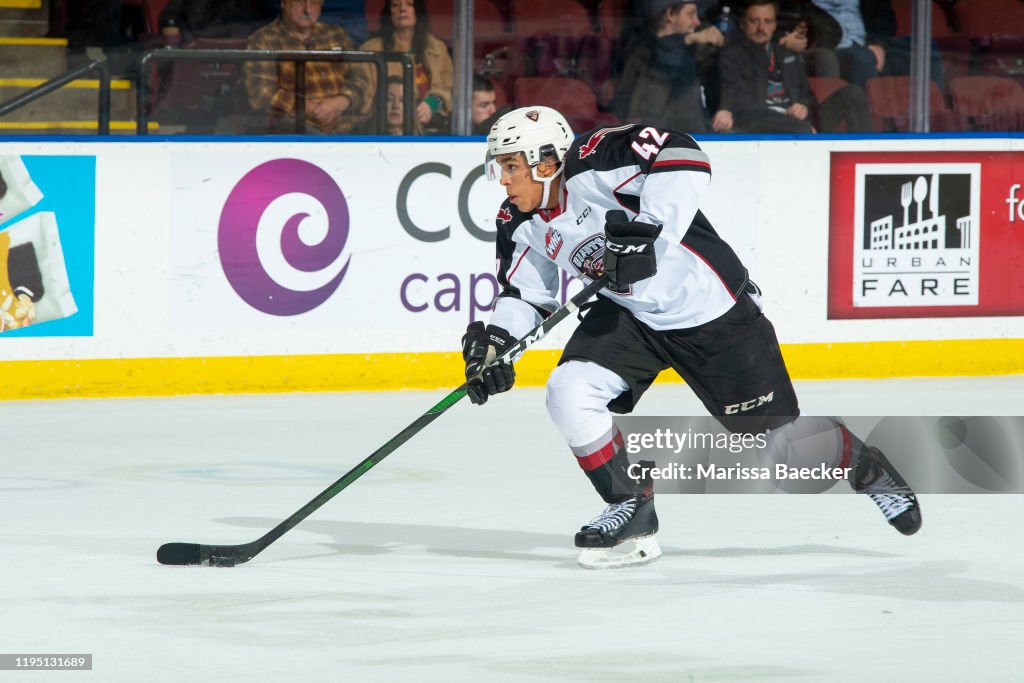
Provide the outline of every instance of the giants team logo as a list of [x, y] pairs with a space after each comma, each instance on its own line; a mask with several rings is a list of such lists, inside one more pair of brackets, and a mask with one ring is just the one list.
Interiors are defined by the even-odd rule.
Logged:
[[1018, 316], [1024, 314], [1024, 256], [1019, 222], [1014, 209], [1015, 186], [1021, 183], [1019, 160], [1013, 152], [994, 151], [912, 152], [835, 152], [830, 155], [828, 274], [828, 319], [848, 319], [987, 316]]
[[560, 233], [552, 228], [549, 228], [545, 238], [545, 252], [549, 259], [554, 260], [559, 252], [563, 244], [563, 239]]
[[605, 238], [604, 234], [594, 234], [580, 242], [570, 256], [570, 262], [578, 272], [592, 279], [599, 277], [604, 273], [604, 260]]
[[979, 280], [979, 245], [982, 238], [979, 221], [980, 164], [862, 164], [857, 166], [854, 227], [853, 274], [853, 307], [970, 306], [978, 304]]
[[579, 158], [582, 159], [590, 155], [595, 152], [598, 146], [605, 136], [610, 133], [625, 130], [633, 127], [633, 123], [627, 125], [610, 128], [602, 128], [591, 135], [587, 142], [581, 145], [579, 149]]
[[[599, 233], [590, 236], [579, 243], [570, 256], [570, 262], [580, 274], [594, 280], [604, 274], [605, 234]], [[632, 291], [629, 285], [616, 288], [609, 284], [605, 289], [621, 294], [629, 295]]]

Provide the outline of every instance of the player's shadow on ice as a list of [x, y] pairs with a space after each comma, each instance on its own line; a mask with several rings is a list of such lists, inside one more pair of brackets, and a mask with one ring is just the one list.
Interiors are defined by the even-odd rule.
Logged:
[[[572, 537], [565, 534], [550, 534], [504, 530], [475, 529], [466, 527], [306, 520], [295, 531], [311, 532], [330, 537], [332, 541], [317, 544], [339, 553], [368, 556], [384, 555], [411, 548], [420, 548], [435, 554], [486, 559], [510, 558], [551, 563], [572, 556]], [[220, 518], [217, 522], [253, 529], [269, 529], [278, 522], [268, 519], [246, 518]]]
[[[632, 572], [643, 572], [643, 583], [673, 586], [760, 587], [772, 585], [798, 587], [804, 590], [943, 603], [978, 602], [1024, 603], [1024, 590], [1015, 585], [977, 578], [978, 567], [966, 560], [938, 559], [915, 561], [899, 554], [831, 545], [805, 544], [774, 547], [713, 548], [681, 548], [663, 545], [664, 557], [652, 566], [649, 573], [642, 568], [609, 572], [606, 576], [634, 576]], [[530, 561], [556, 568], [577, 568], [571, 535], [448, 526], [307, 520], [291, 533], [315, 533], [331, 539], [315, 543], [329, 552], [278, 557], [283, 561], [338, 554], [372, 556], [423, 551], [447, 557]], [[279, 519], [247, 518], [219, 518], [220, 523], [253, 530], [257, 536], [276, 525]], [[835, 557], [849, 558], [849, 563], [836, 568]], [[720, 560], [710, 569], [704, 559]]]
[[[543, 533], [508, 530], [496, 530], [450, 526], [306, 520], [295, 530], [315, 533], [330, 537], [333, 541], [319, 544], [339, 553], [368, 556], [384, 555], [411, 548], [423, 548], [426, 552], [442, 555], [488, 559], [506, 558], [551, 563], [565, 560], [576, 567], [572, 533]], [[748, 557], [824, 555], [875, 558], [891, 558], [899, 555], [858, 548], [807, 544], [794, 546], [774, 547], [685, 549], [662, 545], [665, 557], [743, 558]], [[273, 527], [276, 522], [270, 519], [246, 518], [220, 518], [219, 522], [240, 527], [263, 530]]]

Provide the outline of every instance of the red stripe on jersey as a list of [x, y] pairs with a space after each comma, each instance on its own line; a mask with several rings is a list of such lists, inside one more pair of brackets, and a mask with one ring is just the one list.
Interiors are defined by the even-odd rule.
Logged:
[[705, 171], [709, 173], [711, 172], [711, 167], [710, 163], [692, 160], [664, 160], [660, 161], [656, 161], [652, 166], [652, 168], [656, 168], [668, 166], [691, 167], [695, 170]]
[[639, 171], [628, 178], [613, 190], [613, 196], [616, 200], [623, 208], [628, 210], [632, 212], [632, 209], [623, 204], [618, 195], [620, 189], [625, 186], [631, 182], [638, 176], [643, 173]]
[[596, 451], [584, 456], [576, 456], [579, 466], [585, 471], [591, 471], [600, 467], [612, 459], [616, 452], [620, 450], [624, 444], [621, 433], [615, 429], [611, 440], [606, 444]]
[[516, 263], [511, 270], [507, 273], [506, 278], [510, 285], [511, 285], [512, 278], [515, 272], [526, 255], [529, 251], [531, 247], [527, 247]]
[[680, 241], [680, 245], [682, 246], [693, 254], [705, 264], [718, 278], [727, 292], [735, 302], [737, 299], [737, 295], [733, 293], [720, 274], [700, 253], [694, 250], [682, 241]]

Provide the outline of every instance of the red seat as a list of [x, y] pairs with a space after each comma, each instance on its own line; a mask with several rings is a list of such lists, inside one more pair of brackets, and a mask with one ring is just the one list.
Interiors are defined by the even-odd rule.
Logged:
[[980, 39], [995, 36], [1020, 36], [1024, 29], [1024, 3], [1019, 0], [970, 0], [957, 3], [957, 10], [961, 21], [963, 33], [971, 37]]
[[155, 34], [160, 33], [160, 13], [170, 4], [171, 0], [142, 0], [142, 21], [145, 26], [145, 32], [149, 34]]
[[614, 92], [612, 81], [612, 67], [615, 50], [615, 41], [602, 33], [587, 34], [581, 37], [577, 50], [575, 77], [587, 82], [593, 91], [598, 94], [599, 103], [604, 106], [610, 102]]
[[[866, 93], [871, 112], [882, 131], [905, 132], [909, 130], [910, 116], [910, 78], [906, 76], [886, 76], [867, 80]], [[965, 120], [946, 105], [943, 93], [934, 81], [930, 81], [930, 95], [929, 100], [930, 114], [929, 129], [934, 132], [949, 132], [965, 130]]]
[[845, 79], [830, 77], [808, 77], [807, 80], [816, 100], [820, 103], [832, 95], [838, 90], [848, 85], [848, 83]]
[[[897, 19], [897, 30], [896, 35], [901, 36], [912, 35], [912, 20], [914, 0], [892, 0], [892, 6]], [[937, 3], [931, 2], [931, 36], [941, 36], [951, 34], [955, 32], [949, 24], [945, 13]]]
[[1024, 88], [1012, 79], [995, 76], [974, 76], [954, 79], [949, 86], [955, 111], [970, 119], [976, 129], [994, 131], [1018, 131], [1024, 129]]
[[620, 37], [629, 7], [629, 0], [600, 0], [597, 11], [599, 26], [601, 32], [610, 39], [616, 40]]
[[[505, 33], [507, 28], [505, 18], [500, 9], [490, 0], [475, 0], [473, 4], [473, 28], [475, 41], [492, 36], [499, 36]], [[453, 38], [453, 31], [456, 8], [455, 0], [427, 0], [427, 8], [430, 16], [431, 30], [436, 36], [450, 44]]]
[[[180, 123], [212, 130], [218, 118], [236, 114], [244, 92], [244, 86], [241, 82], [241, 66], [235, 63], [176, 61], [171, 63], [167, 76], [161, 83], [161, 93], [152, 115], [163, 122]], [[196, 38], [184, 48], [189, 49], [246, 49], [246, 38]]]
[[389, 0], [365, 0], [364, 9], [368, 30], [371, 35], [377, 32], [380, 27], [380, 16], [382, 9], [386, 6], [390, 6]]
[[1024, 3], [1020, 0], [972, 0], [958, 3], [958, 11], [964, 34], [968, 36], [974, 49], [972, 60], [974, 64], [973, 73], [1013, 76], [1018, 78], [1022, 77], [1019, 60], [1024, 51]]
[[578, 35], [593, 32], [589, 15], [584, 6], [575, 0], [514, 0], [511, 6], [511, 13], [518, 33], [523, 36], [530, 36], [543, 34], [570, 35]]
[[598, 111], [596, 98], [593, 92], [587, 84], [577, 79], [561, 77], [526, 77], [516, 80], [514, 96], [517, 107], [536, 105], [549, 106], [561, 112], [576, 132], [581, 132], [600, 125], [613, 125], [619, 122], [614, 115]]

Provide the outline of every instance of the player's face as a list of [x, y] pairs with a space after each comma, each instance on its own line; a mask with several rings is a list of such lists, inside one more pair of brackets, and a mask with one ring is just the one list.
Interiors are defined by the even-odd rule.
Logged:
[[395, 28], [411, 28], [415, 27], [417, 20], [416, 12], [414, 6], [413, 0], [392, 0], [390, 4], [390, 10], [392, 23]]
[[475, 91], [472, 96], [471, 111], [473, 125], [477, 125], [484, 121], [496, 111], [496, 95], [494, 91]]
[[770, 40], [776, 28], [776, 12], [774, 6], [770, 5], [755, 5], [748, 8], [745, 14], [743, 22], [743, 30], [748, 39], [759, 45], [766, 45]]
[[501, 169], [500, 184], [505, 188], [508, 198], [520, 211], [527, 213], [539, 208], [543, 195], [543, 184], [535, 179], [522, 153], [511, 153], [498, 156], [495, 160]]
[[322, 11], [323, 0], [282, 0], [282, 17], [286, 25], [291, 28], [303, 31], [312, 29], [318, 20]]

